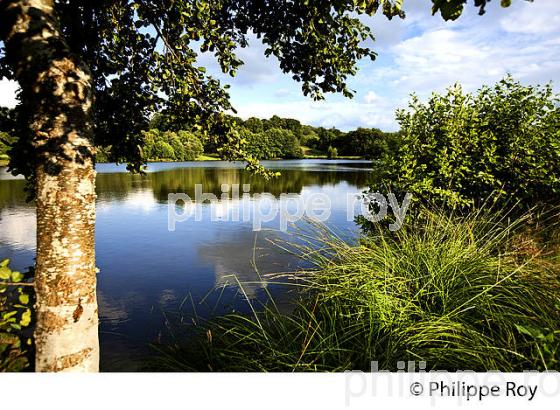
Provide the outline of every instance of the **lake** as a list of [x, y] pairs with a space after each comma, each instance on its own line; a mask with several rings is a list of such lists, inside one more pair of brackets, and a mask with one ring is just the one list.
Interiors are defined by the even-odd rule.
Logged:
[[[280, 207], [287, 201], [286, 210], [294, 205], [294, 198], [309, 204], [318, 193], [330, 201], [330, 215], [325, 224], [343, 236], [354, 237], [359, 229], [347, 214], [347, 199], [360, 193], [368, 185], [370, 161], [332, 160], [292, 160], [287, 161], [263, 161], [265, 167], [282, 172], [281, 176], [269, 181], [247, 174], [242, 164], [217, 161], [149, 164], [146, 175], [130, 175], [122, 165], [99, 164], [96, 184], [97, 198], [96, 251], [98, 273], [98, 295], [100, 322], [101, 371], [132, 371], [137, 369], [149, 352], [148, 343], [166, 339], [170, 332], [165, 318], [179, 318], [182, 311], [206, 317], [231, 311], [249, 311], [248, 301], [259, 304], [271, 294], [277, 303], [289, 305], [290, 295], [285, 285], [260, 281], [260, 274], [294, 271], [304, 262], [275, 245], [276, 240], [290, 240], [295, 231], [290, 227], [287, 232], [280, 232], [280, 214], [263, 222], [261, 231], [254, 231], [254, 214], [236, 221], [234, 216], [245, 206], [268, 201], [262, 208]], [[12, 268], [22, 271], [33, 264], [36, 244], [35, 204], [26, 202], [23, 179], [12, 176], [0, 167], [0, 259], [10, 258]], [[188, 204], [180, 203], [168, 210], [168, 193], [183, 193], [195, 198], [195, 184], [202, 184], [202, 192], [220, 196], [224, 183], [229, 186], [249, 184], [251, 197], [246, 200], [227, 199], [216, 203], [199, 204], [200, 216], [177, 223], [172, 231], [168, 227], [169, 214], [187, 212]], [[293, 194], [290, 201], [283, 199], [282, 194]], [[265, 199], [253, 194], [270, 193]]]

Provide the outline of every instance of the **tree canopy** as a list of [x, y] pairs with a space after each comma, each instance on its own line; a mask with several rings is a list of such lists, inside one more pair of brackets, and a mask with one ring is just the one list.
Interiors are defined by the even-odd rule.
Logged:
[[[349, 97], [354, 93], [347, 86], [347, 78], [357, 73], [356, 62], [363, 57], [375, 59], [376, 53], [363, 45], [363, 41], [373, 37], [371, 30], [360, 19], [360, 14], [372, 15], [379, 11], [389, 18], [404, 17], [403, 0], [304, 0], [289, 2], [281, 0], [258, 1], [216, 0], [212, 1], [196, 0], [54, 0], [53, 5], [60, 24], [60, 30], [72, 52], [89, 67], [93, 80], [95, 98], [93, 116], [95, 145], [101, 147], [111, 146], [112, 160], [129, 163], [130, 170], [138, 170], [145, 159], [142, 155], [140, 131], [146, 129], [152, 114], [161, 111], [177, 122], [210, 132], [224, 159], [243, 157], [243, 139], [232, 127], [231, 118], [223, 114], [232, 109], [226, 85], [208, 75], [197, 59], [201, 52], [213, 53], [223, 72], [233, 76], [243, 63], [236, 54], [237, 49], [247, 47], [249, 35], [255, 35], [265, 46], [265, 56], [276, 56], [282, 70], [301, 83], [303, 93], [315, 99], [324, 98], [325, 93], [340, 92]], [[21, 125], [18, 131], [19, 141], [12, 153], [12, 169], [27, 176], [32, 174], [36, 155], [29, 147], [31, 137], [27, 129], [30, 111], [21, 108], [19, 115]], [[434, 13], [440, 13], [444, 19], [457, 19], [467, 0], [432, 0]], [[19, 50], [4, 50], [3, 44], [0, 53], [0, 77], [15, 79], [14, 67], [18, 67]], [[0, 38], [7, 36], [2, 31], [8, 28], [22, 2], [3, 0], [0, 6]], [[474, 0], [482, 13], [488, 0]], [[509, 1], [502, 0], [502, 5], [509, 6]], [[292, 130], [299, 139], [298, 130]]]

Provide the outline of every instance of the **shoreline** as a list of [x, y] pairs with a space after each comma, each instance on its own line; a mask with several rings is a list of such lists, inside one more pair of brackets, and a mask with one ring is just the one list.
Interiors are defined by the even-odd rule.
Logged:
[[[156, 159], [147, 161], [147, 164], [152, 163], [158, 163], [165, 162], [163, 163], [186, 162], [194, 162], [217, 161], [227, 161], [215, 156], [203, 155], [192, 161], [183, 161], [169, 160], [161, 159], [163, 160]], [[301, 158], [292, 158], [295, 160], [315, 159], [328, 160], [366, 160], [366, 158], [358, 156], [339, 156], [335, 158], [329, 158], [325, 155], [307, 155]], [[9, 159], [0, 159], [0, 167], [6, 167], [9, 163]], [[277, 161], [290, 160], [283, 158], [271, 158], [273, 159], [259, 160], [262, 161]], [[110, 161], [97, 161], [96, 164], [111, 163], [115, 163]]]

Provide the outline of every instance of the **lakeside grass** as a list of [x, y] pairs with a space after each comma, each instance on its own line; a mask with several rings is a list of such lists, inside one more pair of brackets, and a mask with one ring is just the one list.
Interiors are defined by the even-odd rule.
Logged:
[[150, 159], [147, 161], [148, 163], [159, 162], [184, 162], [211, 161], [217, 161], [222, 160], [216, 155], [210, 155], [205, 154], [198, 156], [195, 160], [191, 161], [178, 161], [171, 159], [161, 159], [153, 158], [155, 159]]
[[[194, 161], [221, 161], [222, 159], [217, 156], [204, 154], [196, 158]], [[328, 159], [326, 155], [304, 155], [303, 159]], [[363, 157], [355, 156], [340, 156], [332, 159], [358, 160], [363, 159]], [[147, 161], [149, 163], [154, 162], [179, 162], [173, 160], [165, 159], [155, 159]], [[6, 159], [0, 158], [0, 166], [7, 166], [9, 162], [9, 158], [7, 156]], [[275, 160], [283, 160], [282, 158], [278, 158]], [[103, 163], [103, 161], [98, 161], [98, 163]], [[180, 162], [184, 161], [179, 161]]]
[[282, 244], [284, 248], [295, 252], [313, 264], [315, 268], [290, 275], [301, 290], [295, 309], [288, 313], [279, 311], [273, 303], [249, 316], [233, 313], [191, 326], [182, 326], [190, 336], [176, 337], [171, 344], [155, 346], [159, 358], [152, 364], [155, 369], [171, 371], [319, 371], [370, 370], [372, 360], [378, 361], [379, 369], [396, 370], [398, 361], [425, 361], [427, 369], [488, 371], [559, 370], [560, 319], [559, 262], [558, 248], [550, 238], [551, 228], [528, 236], [529, 215], [512, 220], [507, 214], [479, 212], [463, 217], [425, 210], [415, 220], [394, 234], [381, 229], [372, 236], [362, 238], [358, 245], [349, 245], [327, 230], [321, 230], [319, 236], [302, 236], [310, 242], [303, 245]]
[[196, 161], [216, 161], [220, 160], [220, 158], [216, 156], [212, 156], [204, 154], [205, 155], [199, 155], [201, 156], [197, 157]]
[[[308, 148], [307, 151], [304, 151], [304, 157], [301, 159], [328, 159], [327, 156], [319, 151], [312, 150]], [[208, 154], [204, 154], [197, 157], [195, 161], [217, 161], [222, 160], [216, 155]], [[0, 167], [7, 166], [9, 162], [9, 156], [5, 155], [0, 155]], [[357, 156], [339, 156], [335, 159], [359, 160], [364, 158]], [[151, 160], [147, 162], [176, 162], [172, 160], [164, 160]], [[99, 163], [103, 163], [101, 160]]]

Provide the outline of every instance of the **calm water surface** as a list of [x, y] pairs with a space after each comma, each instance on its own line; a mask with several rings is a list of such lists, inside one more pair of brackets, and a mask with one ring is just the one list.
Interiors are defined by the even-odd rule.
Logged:
[[[266, 230], [254, 233], [252, 221], [231, 222], [231, 212], [242, 206], [240, 201], [225, 201], [217, 205], [203, 204], [202, 221], [189, 220], [178, 224], [173, 232], [168, 231], [168, 193], [183, 192], [194, 198], [194, 184], [202, 184], [202, 192], [221, 194], [221, 184], [251, 184], [251, 194], [268, 192], [278, 200], [281, 193], [294, 193], [304, 200], [316, 192], [327, 194], [331, 202], [331, 215], [327, 224], [342, 235], [353, 236], [357, 231], [355, 224], [347, 219], [347, 195], [360, 193], [368, 182], [370, 163], [365, 161], [294, 160], [264, 162], [267, 167], [282, 171], [282, 176], [269, 182], [247, 174], [241, 165], [218, 161], [150, 164], [145, 176], [126, 174], [125, 167], [112, 164], [98, 164], [97, 189], [96, 251], [98, 268], [98, 298], [100, 309], [101, 369], [107, 371], [137, 369], [148, 352], [147, 344], [169, 336], [164, 317], [185, 310], [205, 317], [233, 310], [248, 311], [247, 299], [256, 302], [264, 300], [268, 291], [280, 303], [289, 303], [289, 293], [284, 286], [273, 283], [264, 288], [255, 267], [262, 274], [296, 270], [302, 262], [275, 246], [271, 241], [286, 239], [286, 234], [278, 232], [278, 219], [266, 224]], [[33, 264], [36, 243], [35, 204], [25, 202], [24, 180], [13, 177], [0, 167], [0, 259], [11, 258], [13, 268], [21, 270]], [[211, 221], [210, 215], [213, 210], [218, 220]], [[243, 294], [239, 290], [238, 282], [243, 283]]]

